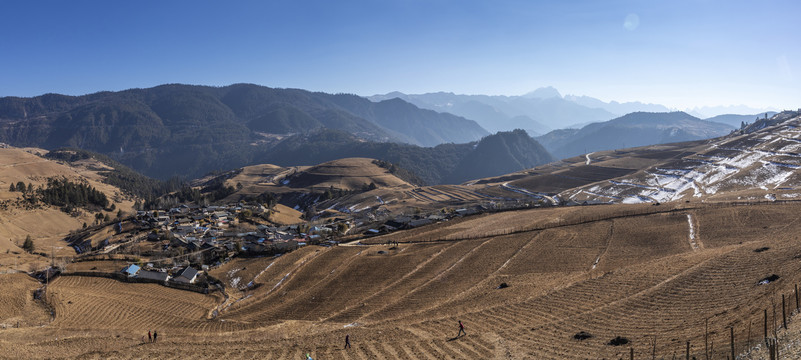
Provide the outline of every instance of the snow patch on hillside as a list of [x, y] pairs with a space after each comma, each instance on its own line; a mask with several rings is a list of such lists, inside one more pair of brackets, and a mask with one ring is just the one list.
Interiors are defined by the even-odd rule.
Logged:
[[[797, 126], [801, 119], [796, 113], [793, 119], [754, 134], [727, 138], [717, 143], [711, 144], [707, 149], [678, 161], [664, 164], [630, 176], [614, 179], [573, 192], [572, 197], [597, 201], [616, 201], [624, 203], [663, 202], [677, 200], [690, 195], [697, 197], [716, 194], [721, 191], [741, 189], [759, 189], [770, 190], [794, 185], [787, 182], [801, 177], [793, 177], [801, 168], [801, 133]], [[585, 156], [589, 162], [589, 153]]]

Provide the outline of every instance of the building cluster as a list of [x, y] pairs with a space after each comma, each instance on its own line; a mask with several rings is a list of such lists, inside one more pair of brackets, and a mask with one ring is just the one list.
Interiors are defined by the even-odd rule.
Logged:
[[299, 225], [275, 226], [262, 225], [240, 226], [240, 214], [246, 211], [255, 215], [268, 210], [260, 206], [250, 205], [229, 205], [201, 207], [182, 205], [175, 208], [164, 210], [138, 211], [131, 225], [119, 223], [117, 232], [135, 231], [147, 233], [147, 240], [161, 243], [164, 251], [172, 249], [187, 256], [193, 263], [211, 265], [237, 254], [245, 256], [269, 255], [287, 252], [308, 244], [317, 244], [325, 242], [334, 231], [332, 226], [316, 226], [306, 229]]

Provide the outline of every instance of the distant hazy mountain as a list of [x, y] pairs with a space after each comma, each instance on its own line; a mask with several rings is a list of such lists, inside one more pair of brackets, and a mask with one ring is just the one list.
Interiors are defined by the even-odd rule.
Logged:
[[33, 146], [51, 149], [61, 147], [76, 147], [105, 154], [150, 176], [163, 179], [173, 176], [195, 177], [212, 170], [240, 167], [250, 163], [257, 152], [261, 152], [280, 135], [289, 135], [321, 128], [337, 129], [372, 141], [397, 141], [429, 146], [450, 142], [463, 143], [477, 140], [489, 134], [473, 121], [451, 115], [421, 109], [399, 100], [375, 102], [353, 95], [316, 93], [295, 89], [277, 89], [247, 84], [216, 87], [181, 85], [174, 84], [145, 89], [134, 89], [117, 92], [103, 92], [77, 97], [51, 94], [30, 98], [0, 97], [0, 141], [17, 146]]
[[752, 108], [744, 105], [730, 105], [728, 106], [707, 106], [694, 108], [685, 110], [687, 113], [700, 118], [708, 118], [726, 114], [760, 114], [764, 117], [765, 112], [773, 112], [777, 109], [770, 109], [764, 108], [760, 109], [756, 108]]
[[665, 143], [704, 139], [725, 135], [735, 128], [724, 124], [706, 121], [697, 118], [683, 112], [656, 113], [636, 112], [609, 121], [587, 125], [579, 130], [559, 130], [537, 138], [549, 152], [558, 158], [566, 158], [590, 152]]
[[267, 152], [256, 158], [256, 163], [269, 163], [283, 166], [316, 164], [341, 158], [354, 157], [367, 157], [391, 162], [416, 174], [427, 184], [458, 183], [482, 177], [494, 176], [521, 170], [552, 161], [552, 158], [543, 147], [521, 130], [503, 132], [485, 137], [481, 141], [462, 144], [443, 144], [429, 148], [397, 143], [381, 143], [365, 141], [343, 132], [332, 130], [321, 130], [308, 134], [292, 136], [283, 140]]
[[586, 96], [567, 95], [563, 97], [554, 87], [544, 87], [520, 96], [459, 95], [444, 92], [421, 94], [405, 94], [398, 92], [372, 96], [368, 98], [375, 101], [399, 98], [423, 108], [455, 114], [476, 121], [484, 128], [492, 132], [507, 131], [518, 128], [526, 130], [531, 134], [543, 134], [554, 129], [567, 128], [589, 123], [605, 121], [633, 112], [669, 112], [668, 108], [662, 105], [633, 102], [620, 103], [615, 101], [609, 102]]
[[662, 105], [656, 104], [647, 104], [639, 102], [631, 102], [621, 103], [614, 101], [608, 102], [608, 103], [592, 97], [585, 96], [565, 95], [565, 99], [590, 108], [600, 108], [619, 116], [634, 112], [668, 112], [671, 110]]
[[530, 92], [523, 95], [520, 97], [527, 98], [537, 98], [541, 99], [554, 98], [562, 98], [562, 95], [553, 87], [550, 86], [546, 87], [542, 87]]
[[752, 124], [759, 119], [765, 118], [766, 113], [768, 118], [769, 118], [778, 113], [770, 111], [772, 112], [762, 113], [760, 114], [748, 115], [728, 114], [720, 115], [705, 119], [707, 121], [716, 122], [726, 124], [738, 128], [744, 123]]
[[591, 108], [563, 99], [555, 88], [542, 88], [522, 96], [460, 95], [442, 92], [413, 95], [409, 95], [397, 92], [369, 97], [372, 101], [381, 101], [393, 98], [399, 98], [423, 108], [455, 114], [475, 121], [484, 128], [492, 132], [503, 131], [508, 131], [519, 128], [537, 134], [541, 134], [554, 129], [568, 127], [574, 124], [609, 120], [617, 115], [604, 110], [596, 108]]

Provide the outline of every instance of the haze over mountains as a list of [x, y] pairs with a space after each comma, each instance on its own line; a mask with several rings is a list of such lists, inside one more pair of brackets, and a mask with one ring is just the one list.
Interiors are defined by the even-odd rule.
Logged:
[[547, 133], [552, 130], [578, 126], [593, 122], [606, 121], [633, 112], [641, 111], [654, 112], [666, 112], [671, 110], [666, 107], [656, 104], [646, 104], [638, 102], [619, 103], [614, 101], [608, 103], [588, 96], [562, 95], [554, 87], [544, 87], [520, 96], [459, 95], [445, 92], [418, 94], [407, 94], [396, 92], [368, 97], [375, 102], [395, 98], [401, 98], [420, 107], [439, 111], [448, 112], [477, 121], [481, 126], [490, 131], [500, 131], [518, 128], [526, 130], [534, 135]]
[[[518, 128], [528, 131], [532, 136], [543, 135], [553, 130], [569, 128], [579, 128], [589, 123], [607, 121], [634, 112], [667, 112], [676, 111], [663, 105], [638, 102], [626, 102], [622, 103], [615, 101], [606, 102], [589, 96], [563, 95], [554, 87], [543, 87], [519, 96], [463, 95], [445, 92], [418, 94], [406, 94], [399, 92], [370, 96], [369, 99], [376, 101], [399, 98], [423, 108], [450, 113], [474, 120], [490, 132], [503, 131]], [[744, 106], [718, 106], [689, 109], [687, 113], [702, 119], [723, 114], [757, 114], [766, 112], [766, 109], [755, 109]], [[733, 126], [739, 127], [739, 122], [735, 125], [728, 122], [724, 122]]]
[[630, 147], [705, 139], [726, 135], [735, 128], [729, 125], [702, 120], [683, 112], [658, 113], [636, 112], [609, 121], [590, 124], [580, 129], [567, 129], [557, 130], [536, 138], [549, 152], [558, 158], [565, 158], [600, 150], [620, 149]]
[[[74, 96], [48, 94], [32, 98], [0, 97], [0, 141], [13, 145], [47, 148], [73, 147], [101, 153], [151, 177], [166, 179], [171, 177], [196, 178], [212, 171], [227, 170], [255, 164], [274, 164], [282, 166], [312, 165], [347, 157], [366, 157], [392, 162], [413, 173], [425, 184], [450, 184], [522, 170], [554, 160], [594, 151], [709, 138], [727, 134], [743, 122], [754, 121], [755, 115], [726, 115], [714, 119], [730, 125], [707, 121], [679, 112], [668, 113], [664, 106], [654, 104], [605, 102], [586, 96], [563, 96], [553, 87], [541, 88], [521, 96], [457, 95], [445, 92], [417, 95], [394, 93], [367, 98], [346, 94], [329, 94], [296, 89], [278, 89], [249, 84], [238, 84], [222, 87], [171, 84], [148, 88]], [[535, 140], [525, 133], [514, 129], [545, 133]]]
[[259, 158], [259, 162], [287, 166], [298, 164], [317, 164], [345, 157], [364, 157], [388, 161], [414, 173], [426, 184], [460, 183], [473, 179], [503, 174], [547, 163], [555, 159], [538, 143], [523, 131], [501, 132], [485, 137], [481, 141], [461, 144], [443, 144], [429, 148], [397, 143], [382, 143], [365, 141], [353, 135], [333, 130], [321, 130], [310, 134], [300, 134], [286, 139], [275, 145], [270, 151]]

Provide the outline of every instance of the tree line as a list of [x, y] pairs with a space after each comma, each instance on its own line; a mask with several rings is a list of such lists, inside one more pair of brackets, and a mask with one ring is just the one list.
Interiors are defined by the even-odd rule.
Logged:
[[105, 194], [87, 183], [77, 182], [73, 182], [63, 177], [49, 177], [45, 186], [34, 187], [32, 183], [25, 184], [21, 181], [10, 185], [9, 190], [13, 192], [22, 192], [27, 201], [32, 203], [41, 202], [45, 204], [61, 207], [63, 211], [70, 212], [74, 207], [91, 208], [100, 208], [104, 209], [108, 207], [109, 201]]

